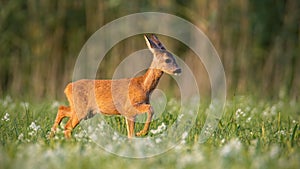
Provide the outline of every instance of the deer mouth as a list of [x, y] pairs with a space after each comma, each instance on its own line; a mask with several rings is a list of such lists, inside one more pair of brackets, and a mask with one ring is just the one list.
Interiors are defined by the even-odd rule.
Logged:
[[179, 67], [178, 69], [177, 69], [174, 71], [173, 72], [174, 75], [180, 75], [182, 71], [181, 70]]

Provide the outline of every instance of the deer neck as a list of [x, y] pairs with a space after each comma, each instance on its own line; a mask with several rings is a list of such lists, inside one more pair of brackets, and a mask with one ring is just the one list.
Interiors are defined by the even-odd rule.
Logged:
[[162, 71], [158, 69], [149, 68], [145, 74], [143, 76], [143, 85], [145, 90], [149, 92], [152, 92], [156, 87], [160, 79], [163, 74], [163, 71]]

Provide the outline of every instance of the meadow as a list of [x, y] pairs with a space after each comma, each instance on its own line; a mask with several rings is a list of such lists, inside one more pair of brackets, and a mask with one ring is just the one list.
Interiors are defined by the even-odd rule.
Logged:
[[[64, 140], [62, 129], [52, 140], [47, 137], [54, 120], [58, 106], [63, 103], [56, 101], [47, 101], [40, 103], [33, 103], [15, 100], [8, 95], [0, 100], [0, 169], [21, 168], [46, 168], [104, 168], [108, 169], [123, 168], [198, 168], [215, 168], [260, 169], [275, 168], [296, 169], [300, 167], [300, 105], [294, 100], [284, 98], [277, 100], [264, 100], [249, 96], [236, 96], [227, 100], [224, 113], [211, 137], [204, 143], [198, 143], [198, 137], [206, 119], [205, 110], [208, 104], [202, 103], [195, 123], [187, 135], [179, 140], [177, 146], [166, 152], [149, 158], [137, 159], [122, 157], [110, 153], [98, 146], [86, 135], [81, 124], [75, 129], [71, 140]], [[151, 124], [151, 131], [147, 137], [151, 137], [158, 132], [163, 132], [179, 117], [177, 112], [178, 102], [173, 100], [169, 100], [164, 113]], [[125, 120], [117, 115], [112, 117], [105, 117], [106, 122], [113, 128], [126, 136]], [[138, 128], [143, 127], [139, 123]]]

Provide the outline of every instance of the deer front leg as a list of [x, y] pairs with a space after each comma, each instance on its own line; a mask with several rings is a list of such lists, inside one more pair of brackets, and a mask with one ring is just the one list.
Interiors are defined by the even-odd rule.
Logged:
[[55, 121], [52, 128], [51, 127], [51, 132], [49, 136], [47, 137], [52, 138], [54, 136], [57, 128], [60, 124], [63, 118], [67, 117], [71, 117], [71, 111], [70, 107], [64, 106], [60, 106], [58, 109], [58, 110]]
[[147, 134], [149, 130], [150, 125], [152, 118], [152, 117], [154, 113], [152, 106], [147, 104], [148, 105], [141, 105], [140, 109], [143, 109], [144, 110], [140, 112], [147, 112], [147, 117], [144, 127], [140, 132], [136, 133], [136, 136], [142, 136]]
[[71, 137], [71, 133], [74, 128], [78, 125], [80, 121], [77, 116], [75, 112], [70, 118], [66, 124], [65, 127], [64, 135], [65, 133], [65, 138], [70, 139]]
[[126, 118], [126, 124], [127, 130], [128, 138], [132, 138], [134, 135], [134, 131], [135, 121], [135, 117], [130, 117], [132, 118], [128, 117], [124, 117]]

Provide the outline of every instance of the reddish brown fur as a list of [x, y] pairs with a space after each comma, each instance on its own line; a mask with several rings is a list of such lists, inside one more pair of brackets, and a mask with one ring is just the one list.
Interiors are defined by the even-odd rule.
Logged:
[[[65, 89], [65, 93], [68, 99], [70, 106], [60, 106], [53, 126], [51, 130], [51, 136], [53, 136], [58, 126], [64, 117], [70, 117], [65, 127], [65, 137], [70, 138], [71, 136], [71, 131], [78, 125], [81, 120], [89, 118], [98, 113], [102, 113], [108, 115], [122, 115], [126, 117], [128, 136], [130, 138], [134, 136], [134, 121], [137, 114], [147, 113], [147, 119], [143, 129], [135, 135], [139, 136], [147, 134], [152, 117], [154, 113], [149, 100], [151, 93], [156, 87], [164, 71], [167, 72], [180, 72], [180, 71], [173, 57], [174, 62], [173, 65], [163, 65], [164, 68], [156, 69], [162, 65], [157, 65], [159, 61], [153, 61], [151, 66], [144, 75], [135, 78], [114, 80], [86, 80], [88, 79], [81, 80], [68, 84]], [[150, 50], [157, 50], [153, 51], [154, 57], [163, 57], [156, 55], [167, 53], [168, 55], [164, 57], [169, 58], [173, 56], [163, 48], [159, 47], [155, 43], [159, 42], [156, 36], [152, 36], [152, 40], [145, 36], [147, 44]], [[168, 70], [165, 70], [167, 66]]]

